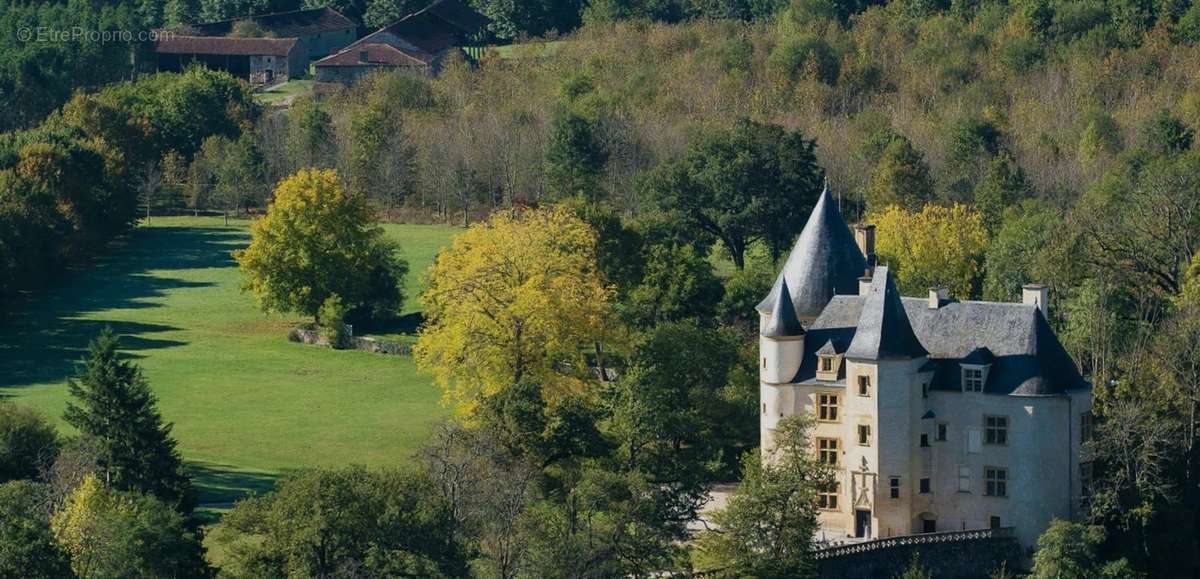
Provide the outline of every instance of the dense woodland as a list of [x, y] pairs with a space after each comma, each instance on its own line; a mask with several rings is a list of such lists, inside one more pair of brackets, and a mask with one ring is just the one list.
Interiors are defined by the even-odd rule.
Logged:
[[[1028, 281], [1051, 285], [1051, 323], [1096, 389], [1097, 419], [1087, 525], [1055, 525], [1043, 538], [1033, 575], [1041, 577], [1189, 576], [1200, 567], [1200, 444], [1200, 145], [1200, 1], [844, 2], [821, 1], [607, 0], [590, 3], [479, 1], [496, 41], [553, 38], [513, 60], [490, 51], [478, 62], [452, 61], [437, 78], [387, 74], [277, 110], [262, 110], [246, 87], [225, 75], [198, 70], [120, 81], [135, 72], [139, 45], [30, 45], [5, 32], [0, 49], [0, 91], [6, 101], [0, 144], [0, 300], [41, 292], [64, 266], [81, 262], [144, 216], [166, 211], [265, 212], [277, 183], [305, 168], [336, 169], [337, 195], [371, 202], [380, 217], [475, 224], [433, 266], [417, 360], [443, 386], [462, 419], [438, 431], [411, 469], [313, 471], [291, 477], [275, 493], [241, 504], [212, 533], [227, 554], [229, 575], [616, 576], [695, 567], [756, 576], [793, 576], [810, 568], [812, 500], [824, 474], [800, 449], [767, 468], [756, 459], [757, 397], [752, 312], [826, 180], [849, 218], [879, 226], [878, 250], [906, 294], [945, 284], [956, 297], [1014, 300]], [[97, 548], [80, 534], [110, 509], [122, 526], [98, 530], [115, 545], [152, 519], [161, 533], [96, 564], [158, 569], [196, 565], [197, 531], [173, 449], [137, 371], [116, 362], [112, 337], [101, 337], [74, 393], [82, 402], [72, 415], [87, 436], [64, 443], [38, 417], [5, 407], [0, 424], [44, 444], [4, 446], [5, 480], [32, 479], [0, 488], [0, 542], [19, 539], [53, 577], [67, 564], [83, 576]], [[6, 32], [25, 23], [147, 28], [291, 8], [295, 2], [72, 2], [3, 4], [0, 23]], [[711, 481], [744, 480], [718, 534], [704, 534], [689, 552], [679, 541]], [[87, 407], [154, 415], [139, 433], [86, 429]], [[369, 24], [409, 4], [378, 1], [331, 3]], [[133, 464], [120, 440], [136, 440], [158, 462]], [[333, 501], [352, 513], [333, 524], [314, 505]], [[491, 290], [474, 309], [463, 274]], [[782, 511], [803, 524], [756, 527]], [[552, 280], [553, 292], [527, 284], [529, 274]], [[15, 558], [0, 567], [29, 571]], [[297, 307], [312, 315], [321, 299]], [[616, 381], [595, 381], [615, 368]]]

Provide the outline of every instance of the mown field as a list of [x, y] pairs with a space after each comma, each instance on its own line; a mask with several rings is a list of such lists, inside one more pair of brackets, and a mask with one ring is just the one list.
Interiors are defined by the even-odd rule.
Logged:
[[[265, 315], [238, 288], [239, 274], [230, 252], [249, 243], [247, 222], [238, 221], [225, 228], [220, 218], [154, 218], [98, 263], [74, 272], [38, 299], [19, 305], [11, 315], [0, 319], [0, 396], [40, 408], [69, 432], [61, 417], [67, 398], [66, 383], [86, 349], [87, 341], [107, 324], [120, 334], [124, 351], [142, 365], [200, 489], [202, 506], [220, 508], [249, 491], [265, 489], [289, 469], [350, 464], [397, 465], [409, 460], [433, 423], [448, 413], [439, 403], [440, 393], [409, 359], [349, 351], [333, 351], [287, 342], [286, 333], [299, 320]], [[449, 226], [388, 225], [387, 234], [400, 241], [412, 269], [407, 284], [406, 314], [415, 313], [423, 276], [438, 249], [447, 245], [457, 229]], [[397, 332], [414, 326], [411, 314]]]

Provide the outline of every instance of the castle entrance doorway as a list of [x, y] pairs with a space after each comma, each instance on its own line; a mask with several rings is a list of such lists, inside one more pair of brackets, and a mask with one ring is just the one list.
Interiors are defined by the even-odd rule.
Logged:
[[871, 511], [866, 509], [859, 509], [855, 511], [855, 537], [860, 538], [869, 538], [871, 535]]

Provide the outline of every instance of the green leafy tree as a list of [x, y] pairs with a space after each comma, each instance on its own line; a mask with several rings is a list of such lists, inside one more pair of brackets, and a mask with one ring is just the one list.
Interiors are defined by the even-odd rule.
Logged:
[[749, 266], [736, 272], [726, 280], [724, 292], [721, 300], [717, 305], [717, 312], [718, 318], [725, 322], [737, 325], [756, 326], [758, 322], [757, 317], [756, 306], [769, 291], [773, 283], [772, 275], [764, 268]]
[[1194, 131], [1164, 108], [1159, 110], [1156, 114], [1146, 121], [1143, 128], [1144, 144], [1146, 148], [1163, 154], [1174, 154], [1190, 149], [1193, 143]]
[[213, 541], [226, 547], [228, 556], [222, 571], [236, 577], [291, 576], [321, 577], [334, 576], [351, 570], [369, 576], [432, 577], [461, 577], [467, 574], [465, 551], [453, 534], [450, 505], [443, 499], [433, 481], [421, 474], [394, 470], [370, 471], [360, 466], [331, 470], [312, 470], [295, 474], [282, 481], [272, 493], [242, 501], [224, 517], [213, 535]]
[[68, 556], [55, 541], [43, 512], [45, 489], [30, 481], [14, 481], [0, 485], [0, 576], [36, 579], [55, 579], [72, 575]]
[[386, 317], [397, 313], [403, 301], [402, 282], [408, 268], [407, 262], [398, 257], [396, 244], [386, 240], [364, 195], [345, 191], [333, 170], [302, 170], [279, 184], [267, 215], [252, 225], [250, 247], [234, 253], [243, 274], [242, 290], [251, 292], [265, 311], [317, 316], [321, 305], [333, 294], [340, 296], [353, 319]]
[[653, 246], [648, 249], [641, 283], [630, 292], [627, 301], [627, 316], [635, 326], [651, 327], [659, 323], [689, 318], [710, 319], [722, 297], [723, 291], [722, 285], [713, 273], [711, 263], [691, 246]]
[[545, 154], [545, 171], [550, 191], [558, 198], [577, 196], [593, 201], [602, 197], [604, 192], [599, 181], [610, 154], [599, 137], [597, 126], [586, 118], [570, 111], [559, 111], [552, 122]]
[[799, 131], [788, 131], [777, 125], [740, 119], [732, 129], [707, 133], [690, 143], [681, 160], [664, 163], [649, 172], [640, 184], [641, 193], [656, 204], [676, 230], [695, 240], [697, 231], [721, 239], [738, 269], [745, 267], [745, 254], [751, 242], [762, 241], [775, 256], [787, 248], [803, 224], [820, 191], [823, 170], [816, 163], [814, 142], [805, 139]]
[[[693, 321], [660, 323], [637, 340], [629, 363], [618, 381], [606, 390], [605, 403], [610, 416], [605, 429], [619, 446], [613, 456], [628, 468], [650, 474], [657, 480], [677, 482], [680, 490], [706, 482], [726, 451], [751, 443], [755, 436], [749, 426], [742, 428], [733, 425], [753, 425], [753, 406], [748, 408], [730, 393], [731, 372], [739, 364], [738, 335], [730, 330], [712, 330]], [[681, 497], [685, 510], [687, 497]]]
[[726, 508], [713, 514], [713, 521], [721, 530], [702, 533], [697, 540], [699, 568], [721, 577], [739, 577], [750, 576], [768, 578], [807, 576], [813, 573], [812, 547], [817, 526], [818, 491], [834, 484], [832, 473], [813, 455], [808, 434], [812, 427], [812, 418], [796, 415], [781, 420], [773, 446], [760, 452], [747, 452], [743, 459], [743, 477], [737, 488], [730, 497]]
[[60, 445], [60, 441], [55, 428], [42, 413], [32, 408], [0, 400], [0, 482], [22, 479], [35, 479], [40, 473], [41, 469], [54, 461]]
[[105, 478], [115, 489], [148, 493], [187, 514], [195, 504], [192, 489], [174, 440], [171, 436], [172, 424], [164, 422], [157, 408], [157, 401], [141, 371], [140, 367], [119, 357], [117, 336], [107, 326], [89, 346], [89, 353], [76, 377], [68, 382], [69, 401], [64, 416], [65, 421], [96, 442], [99, 449], [99, 466]]
[[332, 164], [336, 146], [331, 117], [322, 104], [313, 99], [301, 98], [294, 101], [288, 112], [289, 124], [287, 151], [294, 165], [298, 167], [313, 168], [327, 168]]
[[867, 207], [873, 212], [884, 211], [888, 206], [896, 205], [909, 210], [919, 209], [925, 202], [932, 198], [933, 186], [928, 167], [921, 153], [914, 148], [909, 140], [902, 136], [896, 136], [885, 148], [872, 174], [866, 192]]
[[520, 531], [527, 539], [524, 566], [530, 577], [605, 577], [638, 576], [681, 568], [683, 555], [681, 542], [687, 535], [684, 520], [664, 519], [664, 514], [671, 512], [670, 502], [673, 491], [635, 471], [615, 471], [592, 466], [571, 472], [565, 481], [562, 500], [543, 500], [533, 505], [521, 519]]
[[1007, 151], [1001, 151], [989, 162], [985, 173], [975, 189], [974, 196], [974, 207], [982, 213], [984, 224], [990, 234], [994, 234], [1002, 225], [1006, 209], [1016, 204], [1030, 195], [1030, 187], [1021, 168]]
[[367, 0], [366, 9], [362, 16], [363, 24], [371, 28], [381, 28], [389, 25], [412, 13], [417, 11], [429, 4], [428, 0]]
[[1098, 552], [1107, 535], [1103, 527], [1070, 522], [1055, 518], [1047, 530], [1038, 539], [1031, 579], [1089, 579], [1093, 578], [1112, 579], [1135, 579], [1141, 575], [1132, 571], [1124, 559], [1105, 563]]
[[168, 27], [179, 27], [191, 24], [196, 23], [199, 15], [199, 2], [196, 0], [167, 0], [163, 6], [163, 24]]
[[1044, 269], [1042, 253], [1047, 245], [1053, 242], [1056, 231], [1063, 226], [1062, 219], [1056, 212], [1032, 202], [1028, 202], [1020, 206], [1013, 207], [1006, 211], [1003, 223], [987, 246], [985, 257], [986, 273], [983, 286], [984, 299], [996, 301], [1015, 301], [1021, 296], [1021, 288], [1024, 284], [1048, 281], [1038, 279], [1038, 274]]
[[185, 517], [165, 503], [143, 494], [116, 491], [106, 487], [96, 475], [87, 475], [51, 520], [51, 528], [57, 541], [70, 555], [70, 564], [77, 577], [204, 577], [210, 575], [210, 570], [204, 560], [200, 539]]

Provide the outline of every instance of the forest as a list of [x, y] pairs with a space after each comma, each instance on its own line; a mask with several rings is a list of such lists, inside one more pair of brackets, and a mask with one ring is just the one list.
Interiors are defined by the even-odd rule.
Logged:
[[[233, 545], [252, 534], [271, 538], [255, 547], [232, 548], [241, 575], [285, 568], [332, 573], [330, 562], [293, 559], [294, 536], [280, 521], [331, 484], [357, 498], [362, 518], [393, 499], [426, 506], [413, 520], [373, 522], [381, 538], [398, 529], [430, 529], [437, 540], [369, 558], [370, 537], [349, 539], [343, 555], [376, 569], [514, 576], [638, 574], [712, 563], [676, 548], [706, 483], [740, 473], [770, 513], [769, 491], [811, 477], [812, 464], [766, 471], [739, 457], [756, 444], [751, 313], [826, 182], [849, 220], [876, 224], [879, 254], [907, 296], [944, 284], [956, 298], [1016, 301], [1025, 282], [1050, 285], [1052, 325], [1096, 392], [1095, 471], [1084, 525], [1051, 528], [1036, 576], [1187, 576], [1200, 567], [1200, 443], [1200, 145], [1200, 1], [1080, 0], [839, 2], [824, 0], [604, 0], [589, 2], [473, 1], [491, 21], [492, 42], [546, 47], [513, 59], [489, 49], [480, 60], [453, 59], [436, 78], [386, 73], [276, 109], [258, 105], [246, 86], [225, 75], [194, 69], [185, 73], [133, 76], [141, 46], [30, 46], [10, 32], [23, 25], [154, 28], [294, 8], [298, 2], [238, 1], [70, 2], [6, 2], [0, 10], [0, 95], [6, 97], [0, 136], [0, 303], [50, 287], [66, 264], [83, 263], [145, 214], [216, 211], [232, 216], [265, 212], [277, 183], [304, 168], [334, 169], [346, 191], [368, 197], [382, 219], [475, 225], [432, 271], [432, 286], [495, 257], [471, 252], [492, 242], [533, 263], [552, 257], [598, 309], [562, 310], [543, 325], [571, 338], [551, 351], [572, 362], [522, 359], [519, 372], [499, 354], [479, 372], [453, 366], [474, 345], [434, 294], [427, 296], [431, 327], [446, 339], [417, 346], [417, 359], [448, 391], [469, 424], [437, 433], [417, 473], [316, 472], [297, 477], [289, 489], [237, 508], [216, 536]], [[413, 2], [328, 2], [368, 26], [412, 10]], [[591, 396], [579, 394], [586, 366], [618, 367], [623, 378]], [[521, 493], [460, 497], [454, 485], [501, 476]], [[716, 559], [730, 561], [770, 545], [703, 543]], [[750, 574], [786, 576], [809, 564], [799, 555], [794, 567], [754, 568]], [[575, 258], [536, 231], [562, 233]], [[673, 384], [679, 372], [695, 372], [691, 389]], [[546, 254], [524, 255], [522, 238]], [[462, 464], [458, 480], [443, 476], [452, 464]], [[388, 499], [373, 492], [379, 485], [397, 489]]]

